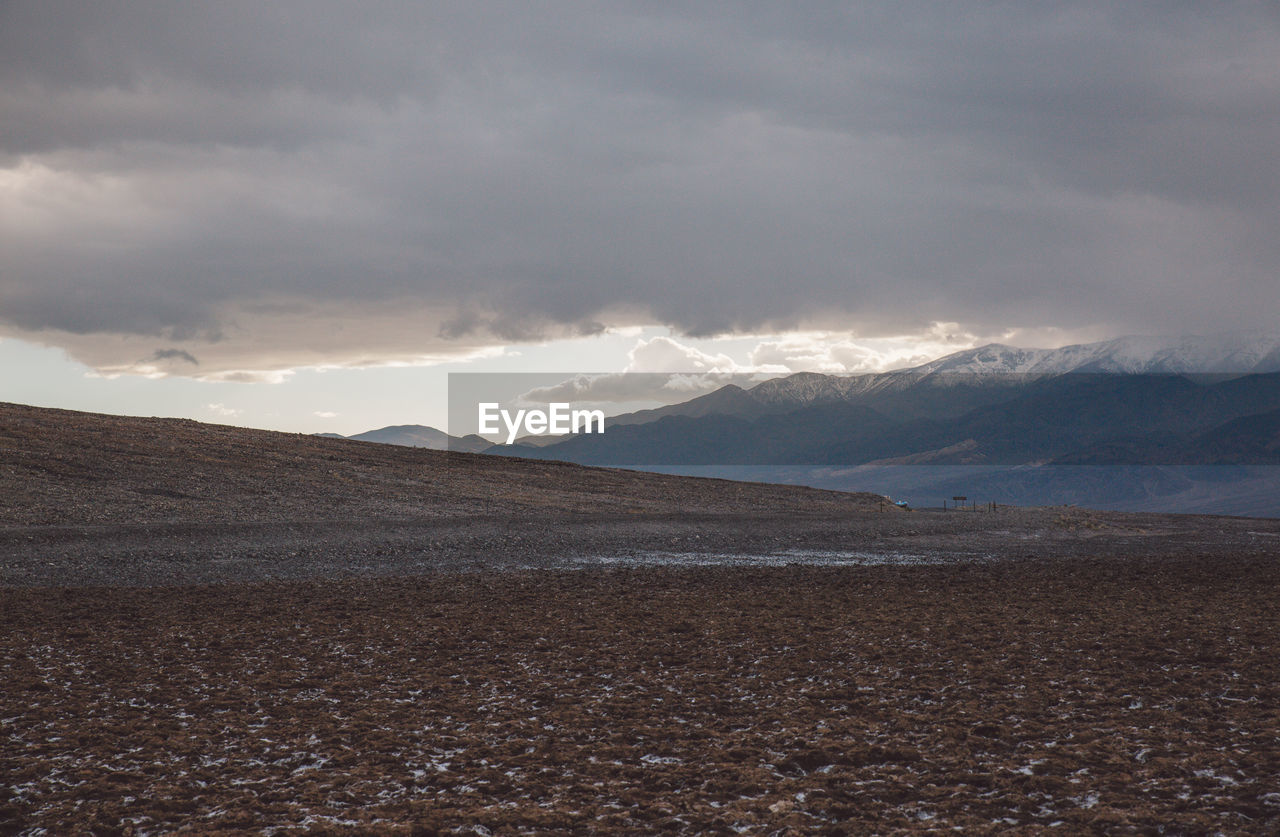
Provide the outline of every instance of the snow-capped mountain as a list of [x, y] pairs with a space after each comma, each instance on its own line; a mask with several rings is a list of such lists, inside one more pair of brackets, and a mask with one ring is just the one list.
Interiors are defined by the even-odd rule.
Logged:
[[[1280, 372], [1280, 333], [1245, 332], [1204, 336], [1128, 336], [1095, 343], [1072, 345], [1054, 349], [1021, 348], [996, 343], [957, 352], [918, 366], [887, 372], [847, 376], [802, 372], [768, 380], [737, 394], [740, 401], [746, 395], [760, 408], [769, 409], [863, 399], [878, 394], [897, 392], [924, 385], [949, 388], [961, 383], [979, 387], [1028, 383], [1033, 379], [1068, 373], [1240, 375], [1255, 373]], [[680, 404], [654, 412], [686, 414]]]
[[1129, 336], [1101, 342], [1052, 349], [1018, 348], [996, 343], [958, 352], [915, 367], [888, 372], [846, 375], [799, 372], [761, 382], [745, 390], [733, 384], [690, 401], [610, 418], [610, 426], [647, 423], [668, 416], [732, 415], [747, 419], [819, 404], [861, 403], [880, 408], [890, 399], [894, 410], [938, 419], [1005, 398], [1000, 392], [1065, 373], [1242, 375], [1280, 371], [1280, 333], [1241, 332], [1236, 334], [1170, 337]]
[[852, 397], [883, 387], [893, 373], [847, 376], [836, 376], [811, 372], [800, 372], [783, 377], [766, 380], [752, 387], [749, 394], [761, 404], [774, 405], [779, 404], [798, 405], [847, 400]]
[[1128, 336], [1096, 343], [1072, 345], [1054, 349], [1026, 349], [994, 344], [955, 353], [905, 371], [915, 374], [954, 373], [983, 375], [995, 373], [1037, 375], [1082, 372], [1143, 374], [1239, 374], [1280, 372], [1280, 333], [1241, 332], [1203, 336]]
[[1254, 333], [1199, 337], [1130, 337], [1053, 349], [1026, 349], [994, 344], [955, 353], [920, 366], [896, 371], [847, 376], [803, 372], [761, 382], [747, 390], [733, 385], [689, 401], [614, 419], [607, 434], [578, 436], [544, 448], [514, 446], [490, 452], [587, 464], [647, 468], [719, 476], [874, 489], [934, 505], [957, 494], [988, 497], [1013, 504], [1076, 503], [1106, 507], [1268, 515], [1280, 513], [1280, 374], [1280, 355], [1280, 334]]

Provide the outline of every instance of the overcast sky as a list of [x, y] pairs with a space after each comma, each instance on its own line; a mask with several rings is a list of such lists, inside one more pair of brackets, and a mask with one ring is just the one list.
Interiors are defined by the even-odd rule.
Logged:
[[453, 361], [547, 343], [583, 347], [633, 326], [714, 355], [714, 338], [755, 340], [757, 366], [787, 365], [787, 340], [828, 367], [869, 368], [891, 356], [867, 349], [877, 338], [940, 349], [994, 338], [1039, 345], [1088, 337], [1273, 327], [1280, 299], [1280, 11], [1275, 2], [1101, 3], [540, 3], [78, 2], [0, 2], [0, 336], [63, 350], [100, 374], [139, 373], [231, 381], [276, 380], [298, 368]]

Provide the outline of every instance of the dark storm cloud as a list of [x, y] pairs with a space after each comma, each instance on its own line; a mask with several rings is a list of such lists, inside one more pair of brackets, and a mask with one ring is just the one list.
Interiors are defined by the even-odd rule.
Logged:
[[199, 361], [190, 353], [180, 349], [168, 348], [170, 349], [158, 349], [146, 360], [151, 361], [174, 360], [180, 360], [193, 365], [198, 365]]
[[[219, 343], [327, 305], [347, 312], [346, 328], [290, 326], [287, 333], [342, 360], [376, 328], [361, 321], [367, 305], [421, 313], [402, 322], [399, 342], [531, 339], [553, 327], [581, 334], [608, 324], [657, 320], [693, 334], [813, 326], [889, 333], [949, 320], [979, 332], [1019, 326], [1099, 327], [1120, 331], [1214, 331], [1246, 324], [1269, 326], [1279, 299], [1280, 12], [1269, 3], [1109, 4], [706, 4], [138, 3], [44, 3], [0, 4], [0, 245], [0, 321], [16, 332], [123, 333]], [[388, 345], [386, 317], [378, 320], [378, 347]]]

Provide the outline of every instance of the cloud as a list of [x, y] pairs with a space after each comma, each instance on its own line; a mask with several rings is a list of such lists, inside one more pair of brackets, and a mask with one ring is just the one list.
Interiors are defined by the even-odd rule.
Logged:
[[[189, 341], [199, 349], [197, 369], [183, 355], [154, 351], [154, 335], [110, 333], [110, 340], [98, 334], [45, 329], [24, 336], [33, 342], [62, 347], [103, 376], [138, 375], [157, 377], [180, 375], [211, 381], [280, 383], [300, 368], [383, 366], [414, 366], [502, 355], [501, 338], [484, 330], [468, 339], [448, 340], [434, 334], [432, 312], [392, 306], [367, 306], [357, 312], [345, 306], [311, 301], [260, 303], [227, 314], [226, 327], [216, 335]], [[567, 331], [548, 328], [550, 335], [568, 335]]]
[[646, 340], [641, 338], [628, 354], [627, 372], [673, 372], [678, 373], [701, 372], [724, 373], [743, 371], [733, 359], [724, 354], [711, 355], [697, 348], [683, 344], [669, 337], [658, 336]]
[[218, 416], [223, 417], [234, 417], [242, 414], [243, 410], [235, 408], [231, 408], [221, 403], [210, 403], [206, 405], [206, 409]]
[[[519, 404], [543, 404], [555, 401], [586, 405], [604, 405], [649, 402], [667, 403], [690, 398], [713, 391], [731, 383], [747, 386], [760, 378], [754, 374], [761, 370], [745, 368], [725, 354], [711, 354], [667, 336], [658, 336], [647, 339], [640, 338], [628, 353], [628, 365], [621, 373], [576, 375], [558, 384], [533, 388], [519, 397]], [[786, 371], [781, 366], [766, 371]]]
[[294, 374], [294, 370], [286, 369], [282, 370], [225, 370], [202, 376], [202, 380], [229, 383], [256, 383], [277, 384], [284, 383]]
[[711, 392], [729, 384], [748, 386], [763, 378], [749, 374], [721, 373], [624, 372], [575, 376], [557, 384], [532, 388], [513, 400], [515, 406], [543, 405], [554, 402], [567, 402], [579, 407], [602, 407], [625, 404], [633, 405], [652, 402], [673, 403]]
[[192, 355], [188, 352], [180, 349], [168, 348], [170, 349], [157, 349], [146, 361], [178, 360], [193, 365], [199, 365], [199, 361]]
[[[605, 406], [643, 402], [673, 403], [706, 394], [731, 383], [746, 388], [768, 378], [805, 371], [832, 374], [873, 373], [919, 365], [937, 357], [991, 342], [992, 336], [967, 333], [955, 323], [936, 323], [923, 332], [882, 338], [860, 339], [848, 334], [812, 332], [758, 340], [741, 363], [724, 353], [713, 354], [665, 335], [638, 341], [629, 353], [628, 369], [622, 373], [576, 375], [554, 385], [533, 388], [518, 398], [520, 405], [536, 405], [557, 401]], [[1005, 332], [1003, 340], [1018, 336]]]
[[815, 332], [790, 334], [776, 339], [762, 340], [750, 353], [751, 367], [760, 369], [783, 368], [790, 372], [810, 371], [833, 374], [878, 372], [918, 365], [943, 355], [1015, 336], [1011, 333], [978, 335], [965, 331], [956, 323], [936, 323], [920, 333], [874, 338], [861, 338], [847, 334]]
[[331, 411], [316, 411], [312, 414], [318, 417], [328, 419], [337, 417], [339, 414], [335, 412]]
[[[855, 345], [805, 356], [802, 337], [761, 348], [755, 363], [856, 368], [881, 362], [860, 341], [920, 332], [943, 320], [978, 335], [1017, 329], [1096, 329], [1100, 335], [1271, 327], [1277, 303], [1280, 113], [1280, 12], [1273, 3], [1122, 5], [1084, 2], [1004, 6], [890, 2], [794, 8], [725, 4], [616, 6], [380, 3], [365, 7], [301, 2], [186, 4], [21, 0], [0, 5], [0, 332], [62, 347], [106, 374], [225, 374], [463, 355], [500, 345], [658, 322], [684, 334], [855, 333]], [[179, 355], [151, 357], [157, 342], [200, 360], [198, 370]]]

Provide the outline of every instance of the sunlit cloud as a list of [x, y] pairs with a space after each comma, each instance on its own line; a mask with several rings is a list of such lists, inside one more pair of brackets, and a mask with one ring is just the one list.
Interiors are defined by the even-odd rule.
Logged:
[[984, 338], [967, 332], [954, 323], [936, 323], [920, 333], [862, 339], [844, 333], [810, 332], [757, 336], [741, 360], [724, 351], [711, 353], [685, 339], [663, 335], [638, 339], [628, 354], [628, 363], [622, 372], [607, 374], [579, 374], [555, 385], [533, 388], [521, 397], [522, 403], [538, 404], [554, 401], [611, 404], [651, 401], [669, 403], [709, 393], [728, 384], [748, 387], [764, 379], [800, 372], [820, 372], [830, 374], [859, 374], [881, 372], [922, 364], [940, 356], [980, 345]]
[[243, 409], [231, 408], [221, 403], [210, 403], [206, 405], [206, 409], [217, 416], [227, 418], [239, 416], [243, 413]]

